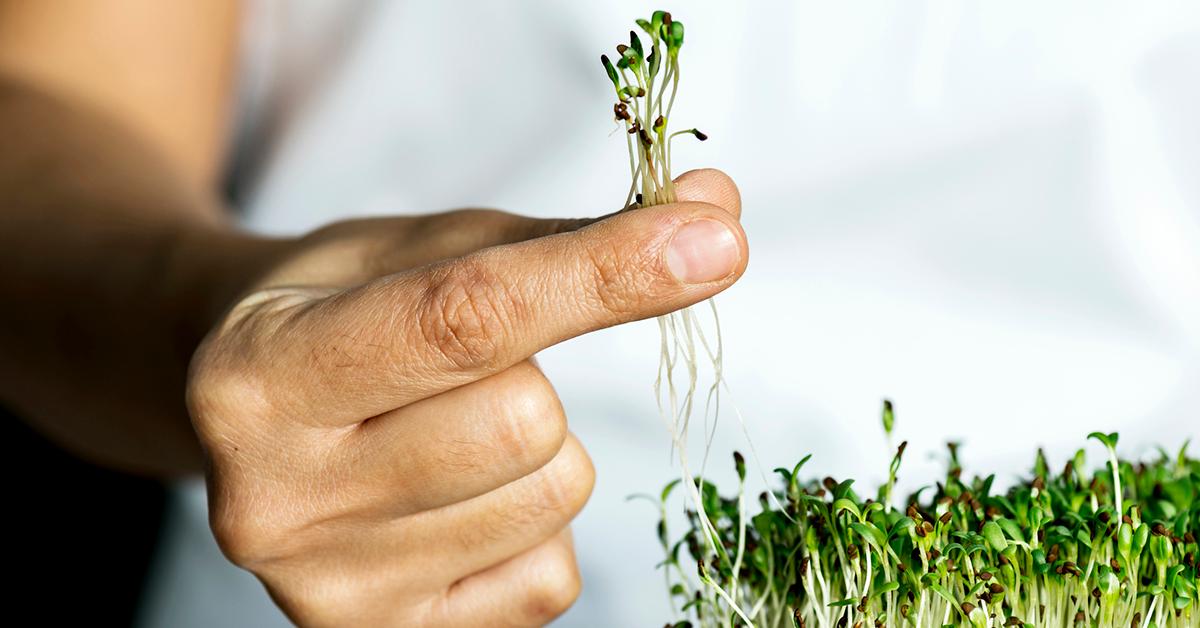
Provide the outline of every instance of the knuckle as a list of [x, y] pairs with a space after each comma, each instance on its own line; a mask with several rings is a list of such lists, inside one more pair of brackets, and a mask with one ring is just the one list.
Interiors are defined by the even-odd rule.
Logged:
[[628, 272], [630, 268], [640, 267], [643, 260], [637, 259], [629, 259], [628, 253], [619, 249], [616, 244], [588, 247], [585, 264], [587, 293], [594, 302], [593, 306], [622, 320], [638, 310], [645, 286], [640, 285], [637, 278], [638, 274]]
[[[367, 621], [362, 612], [370, 606], [365, 604], [360, 586], [351, 577], [338, 572], [324, 571], [319, 574], [302, 577], [284, 593], [271, 592], [286, 614], [298, 624], [308, 626], [333, 626], [346, 625], [349, 620]], [[377, 623], [378, 618], [372, 618], [371, 624]]]
[[512, 314], [519, 306], [510, 290], [504, 286], [497, 275], [478, 262], [460, 261], [436, 278], [427, 290], [417, 314], [419, 326], [425, 343], [453, 366], [464, 370], [493, 365], [499, 357], [499, 341], [507, 332]]
[[528, 380], [509, 387], [506, 395], [499, 396], [497, 402], [500, 406], [492, 416], [503, 417], [494, 423], [490, 436], [503, 456], [521, 461], [530, 470], [544, 466], [561, 448], [567, 433], [565, 415], [555, 392], [547, 379], [539, 371], [529, 375]]
[[539, 493], [540, 510], [574, 514], [580, 510], [590, 496], [595, 480], [595, 470], [590, 458], [574, 437], [570, 437], [564, 443], [558, 454], [544, 469], [542, 480], [538, 485]]
[[249, 569], [278, 557], [281, 553], [281, 542], [284, 537], [273, 522], [267, 520], [256, 511], [245, 512], [242, 508], [236, 513], [227, 507], [213, 514], [210, 524], [214, 536], [223, 554], [234, 564]]
[[214, 445], [220, 440], [219, 436], [228, 432], [230, 428], [246, 423], [244, 419], [265, 416], [271, 411], [267, 386], [253, 369], [233, 352], [222, 350], [219, 346], [207, 345], [198, 351], [191, 364], [185, 390], [185, 403], [194, 426], [206, 446]]
[[534, 571], [532, 580], [528, 585], [521, 614], [525, 616], [531, 623], [544, 623], [561, 615], [574, 603], [580, 594], [582, 583], [574, 557], [569, 551], [551, 553], [541, 560]]

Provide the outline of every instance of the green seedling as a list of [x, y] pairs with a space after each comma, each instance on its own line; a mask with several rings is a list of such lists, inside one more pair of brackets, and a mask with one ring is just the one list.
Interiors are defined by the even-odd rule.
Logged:
[[[623, 128], [628, 157], [630, 184], [623, 207], [628, 210], [675, 202], [676, 196], [672, 173], [672, 148], [675, 141], [685, 135], [704, 142], [708, 135], [695, 128], [671, 131], [672, 115], [679, 87], [681, 72], [680, 53], [684, 42], [685, 26], [666, 11], [656, 11], [650, 18], [635, 21], [642, 34], [630, 30], [628, 42], [615, 46], [615, 57], [601, 55], [601, 63], [614, 91], [615, 102], [612, 109], [615, 122]], [[696, 553], [721, 558], [740, 572], [745, 553], [739, 543], [732, 552], [716, 544], [717, 531], [708, 519], [706, 495], [702, 494], [704, 469], [721, 406], [722, 392], [728, 393], [722, 370], [723, 344], [715, 301], [709, 299], [706, 306], [712, 322], [707, 333], [696, 308], [689, 307], [657, 318], [661, 337], [659, 366], [654, 386], [660, 415], [672, 437], [672, 448], [680, 463], [682, 485], [696, 512], [696, 522], [705, 531], [697, 537]], [[689, 427], [697, 410], [696, 393], [702, 364], [711, 366], [711, 380], [703, 406], [705, 453], [696, 479], [688, 459]], [[708, 605], [722, 604], [741, 621], [748, 622], [749, 618], [723, 585], [708, 579], [702, 569], [694, 573], [705, 586], [702, 595]], [[745, 539], [747, 520], [739, 517], [737, 538]], [[739, 477], [745, 479], [745, 461], [739, 457]], [[736, 578], [729, 590], [736, 592], [739, 588]], [[678, 547], [668, 550], [678, 554]]]

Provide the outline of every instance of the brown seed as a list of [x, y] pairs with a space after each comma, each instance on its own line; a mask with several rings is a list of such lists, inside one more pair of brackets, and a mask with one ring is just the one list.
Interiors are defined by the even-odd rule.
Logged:
[[1158, 536], [1169, 536], [1168, 531], [1164, 525], [1160, 522], [1161, 523], [1156, 523], [1152, 526], [1151, 531], [1154, 534]]
[[982, 571], [977, 574], [980, 579], [984, 581], [988, 581], [992, 579], [993, 575], [989, 572], [986, 571]]
[[1122, 522], [1127, 524], [1132, 525], [1133, 522], [1131, 517], [1128, 515], [1122, 515], [1121, 520], [1122, 518]]
[[1098, 599], [1101, 597], [1101, 593], [1099, 589], [1097, 588], [1093, 588], [1091, 592], [1092, 597]]
[[1117, 575], [1121, 574], [1121, 569], [1120, 565], [1116, 559], [1117, 558], [1110, 558], [1110, 566]]
[[1004, 587], [1000, 583], [994, 582], [989, 584], [988, 588], [991, 593], [995, 594], [999, 594], [1005, 591]]
[[944, 525], [950, 521], [952, 517], [952, 514], [949, 510], [939, 517], [939, 522]]
[[964, 613], [968, 615], [976, 608], [972, 603], [968, 602], [964, 602], [961, 604], [961, 608]]
[[1085, 613], [1082, 611], [1077, 611], [1074, 620], [1076, 623], [1080, 623], [1084, 621], [1085, 617]]

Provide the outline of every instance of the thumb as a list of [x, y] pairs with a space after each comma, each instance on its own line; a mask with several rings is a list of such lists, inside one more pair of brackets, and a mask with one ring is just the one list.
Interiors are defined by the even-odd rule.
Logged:
[[[287, 319], [296, 332], [275, 334], [286, 341], [265, 352], [272, 357], [267, 368], [278, 369], [295, 383], [293, 389], [310, 408], [334, 422], [354, 421], [466, 384], [504, 369], [566, 339], [606, 327], [664, 314], [706, 299], [732, 285], [745, 270], [749, 248], [739, 223], [729, 211], [711, 204], [691, 201], [637, 209], [571, 231], [485, 249], [465, 256], [384, 277], [316, 303]], [[355, 345], [370, 347], [386, 359], [337, 364], [335, 368], [313, 368], [312, 356], [346, 344], [351, 337]]]

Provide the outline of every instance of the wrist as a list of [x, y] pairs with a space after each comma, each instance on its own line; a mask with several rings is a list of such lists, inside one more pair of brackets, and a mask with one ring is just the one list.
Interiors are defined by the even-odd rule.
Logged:
[[295, 242], [289, 238], [271, 238], [240, 231], [228, 225], [189, 225], [171, 238], [168, 264], [161, 274], [160, 281], [164, 302], [173, 304], [178, 313], [179, 330], [189, 355], [213, 326], [217, 324], [226, 311], [266, 272], [276, 264]]

